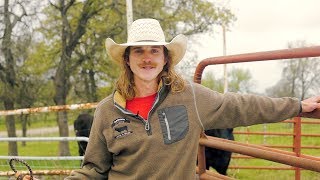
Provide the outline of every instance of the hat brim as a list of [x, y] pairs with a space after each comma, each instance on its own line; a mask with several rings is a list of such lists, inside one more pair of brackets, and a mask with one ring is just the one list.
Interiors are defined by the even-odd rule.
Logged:
[[168, 50], [170, 54], [171, 58], [172, 56], [173, 65], [177, 65], [182, 59], [183, 58], [186, 51], [187, 45], [187, 37], [181, 34], [179, 35], [178, 35], [174, 38], [169, 43], [165, 42], [157, 42], [147, 41], [135, 42], [119, 44], [115, 43], [111, 38], [107, 38], [105, 44], [106, 50], [111, 59], [118, 63], [119, 63], [124, 60], [123, 59], [123, 55], [127, 47], [132, 46], [161, 45], [165, 46]]

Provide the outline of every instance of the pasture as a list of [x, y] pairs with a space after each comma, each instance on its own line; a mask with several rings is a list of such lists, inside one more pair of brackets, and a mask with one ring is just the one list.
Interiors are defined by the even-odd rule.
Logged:
[[[39, 137], [57, 137], [58, 133], [56, 124], [55, 113], [39, 113], [30, 115], [30, 121], [28, 127], [29, 136]], [[266, 180], [272, 178], [289, 180], [294, 179], [295, 175], [293, 170], [268, 170], [264, 169], [260, 170], [256, 169], [232, 169], [234, 168], [228, 170], [228, 176], [238, 179], [253, 180], [257, 179]], [[58, 156], [58, 151], [59, 143], [57, 142], [52, 141], [48, 142], [26, 142], [24, 145], [21, 141], [17, 143], [20, 156]], [[292, 136], [262, 135], [253, 135], [235, 134], [235, 140], [252, 144], [267, 145], [275, 146], [282, 145], [292, 146], [293, 140]], [[80, 167], [80, 160], [27, 160], [28, 163], [34, 171], [41, 170], [72, 170]], [[293, 129], [292, 124], [286, 123], [277, 123], [275, 124], [268, 124], [256, 125], [248, 127], [239, 127], [234, 129], [234, 131], [249, 132], [273, 132], [292, 133]], [[277, 163], [259, 159], [249, 158], [232, 158], [230, 166], [238, 166], [285, 167], [284, 165]], [[302, 137], [302, 146], [320, 146], [320, 137]], [[301, 180], [307, 180], [320, 179], [320, 173], [304, 170], [301, 173]], [[302, 129], [302, 134], [306, 133], [311, 134], [320, 134], [318, 126], [310, 124], [303, 124]], [[69, 136], [75, 136], [73, 128], [73, 122], [80, 112], [73, 111], [68, 113], [69, 125]], [[78, 156], [78, 146], [76, 141], [70, 141], [69, 145], [71, 156]], [[301, 152], [304, 154], [320, 157], [320, 153], [319, 149], [302, 149]], [[8, 153], [8, 142], [0, 142], [0, 155], [5, 157]], [[11, 171], [9, 166], [7, 160], [0, 159], [0, 171], [4, 172]], [[3, 137], [6, 133], [4, 117], [0, 117], [0, 136]], [[21, 124], [17, 119], [17, 133], [21, 138]], [[47, 177], [44, 179], [63, 179], [64, 175]], [[7, 178], [6, 176], [0, 176], [0, 179]], [[283, 149], [284, 150], [293, 151], [289, 148]], [[21, 169], [26, 170], [22, 165]], [[234, 152], [233, 156], [238, 156]]]

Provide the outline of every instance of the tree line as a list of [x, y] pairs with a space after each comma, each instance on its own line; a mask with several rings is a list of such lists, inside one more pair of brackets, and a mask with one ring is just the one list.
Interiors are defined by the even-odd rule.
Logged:
[[[265, 95], [273, 97], [295, 97], [301, 100], [308, 98], [315, 94], [320, 94], [319, 86], [320, 88], [320, 74], [318, 73], [320, 70], [320, 57], [308, 57], [306, 58], [297, 58], [279, 61], [278, 64], [282, 70], [281, 77], [276, 83], [275, 81], [273, 86], [267, 87], [263, 93], [259, 93], [255, 91], [255, 81], [252, 79], [254, 78], [249, 70], [245, 69], [235, 68], [229, 70], [227, 80], [229, 85], [228, 91], [232, 92], [247, 93], [253, 93]], [[210, 88], [222, 93], [224, 92], [224, 78], [220, 78], [216, 76], [213, 72], [207, 72], [202, 80], [202, 84]], [[312, 46], [303, 40], [295, 40], [297, 41], [288, 42], [287, 47], [288, 49], [295, 48], [299, 48], [303, 47]], [[267, 77], [267, 73], [273, 73], [271, 72], [265, 72]]]
[[[0, 101], [0, 108], [6, 110], [45, 106], [92, 102], [97, 102], [111, 93], [113, 89], [113, 84], [119, 73], [118, 67], [107, 57], [104, 45], [105, 38], [110, 37], [117, 42], [125, 42], [127, 30], [126, 19], [126, 7], [125, 0], [116, 1], [94, 0], [77, 1], [73, 0], [2, 0], [0, 6]], [[166, 0], [153, 1], [149, 0], [134, 0], [133, 5], [133, 15], [134, 19], [149, 17], [159, 20], [169, 41], [178, 34], [182, 33], [188, 36], [200, 33], [212, 32], [214, 25], [223, 25], [228, 28], [236, 19], [230, 9], [208, 1]], [[319, 75], [320, 63], [318, 58], [302, 58], [304, 59], [287, 60], [282, 63], [283, 70], [281, 78], [274, 86], [266, 89], [265, 95], [278, 97], [287, 96], [297, 97], [303, 99], [314, 93], [319, 93]], [[254, 92], [254, 84], [250, 71], [239, 69], [232, 69], [228, 74], [229, 91], [245, 93]], [[213, 73], [204, 75], [203, 84], [219, 92], [223, 92], [223, 79], [215, 77]], [[60, 136], [69, 136], [67, 112], [58, 112], [56, 116]], [[8, 137], [16, 137], [16, 120], [14, 116], [5, 116]], [[183, 72], [194, 73], [189, 70], [196, 67], [195, 57], [183, 60], [178, 67]], [[60, 142], [59, 155], [66, 156], [70, 155], [68, 142]], [[8, 151], [10, 155], [18, 155], [17, 142], [9, 142]], [[20, 118], [25, 136], [28, 119], [28, 115], [22, 115]], [[303, 41], [288, 43], [288, 48], [300, 47], [308, 45]]]
[[[118, 42], [126, 42], [126, 7], [125, 0], [118, 1], [92, 0], [77, 1], [73, 0], [50, 0], [46, 1], [36, 0], [3, 0], [0, 5], [0, 45], [1, 49], [0, 62], [0, 89], [1, 109], [10, 110], [21, 108], [89, 102], [97, 102], [112, 92], [113, 84], [119, 72], [118, 67], [107, 57], [104, 46], [105, 38], [110, 37]], [[133, 15], [134, 19], [149, 17], [158, 19], [164, 29], [168, 41], [177, 34], [181, 33], [189, 35], [211, 31], [214, 25], [230, 25], [236, 18], [229, 9], [207, 1], [171, 0], [167, 1], [135, 0], [133, 4]], [[57, 121], [60, 136], [69, 136], [67, 112], [57, 112]], [[8, 137], [16, 137], [15, 116], [6, 116], [5, 120], [8, 133]], [[70, 155], [68, 142], [60, 142], [59, 149], [59, 155], [64, 156]], [[10, 155], [18, 155], [17, 142], [9, 142], [8, 151]], [[28, 117], [26, 114], [23, 118], [27, 121]]]

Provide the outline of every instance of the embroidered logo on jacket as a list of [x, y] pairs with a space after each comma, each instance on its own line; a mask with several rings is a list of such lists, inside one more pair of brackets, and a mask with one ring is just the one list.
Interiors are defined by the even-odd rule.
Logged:
[[114, 120], [111, 126], [112, 126], [112, 127], [116, 133], [117, 134], [114, 138], [118, 139], [119, 138], [126, 136], [132, 133], [133, 132], [128, 130], [128, 126], [126, 124], [130, 123], [130, 120], [123, 118], [119, 118], [115, 120]]

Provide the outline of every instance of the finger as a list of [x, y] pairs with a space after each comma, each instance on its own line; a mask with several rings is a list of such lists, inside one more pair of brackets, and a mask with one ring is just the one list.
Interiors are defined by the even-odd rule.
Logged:
[[23, 178], [23, 180], [30, 180], [30, 176], [29, 175], [25, 175]]
[[23, 180], [24, 177], [23, 174], [22, 174], [18, 172], [14, 174], [16, 175], [15, 176], [17, 180]]

